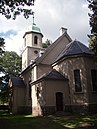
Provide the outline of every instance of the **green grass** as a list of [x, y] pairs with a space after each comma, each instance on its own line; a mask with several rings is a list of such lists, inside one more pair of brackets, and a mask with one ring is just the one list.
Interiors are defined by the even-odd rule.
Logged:
[[93, 126], [93, 129], [97, 129], [96, 124], [97, 126], [97, 115], [85, 116], [64, 116], [60, 117], [54, 116], [38, 117], [34, 117], [31, 115], [10, 115], [6, 112], [0, 112], [0, 129], [79, 129], [80, 127], [84, 127], [81, 129], [89, 129], [86, 127], [91, 126]]

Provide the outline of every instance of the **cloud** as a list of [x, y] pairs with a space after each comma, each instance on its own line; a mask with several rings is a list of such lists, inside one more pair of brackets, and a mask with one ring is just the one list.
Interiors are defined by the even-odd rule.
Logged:
[[[43, 0], [36, 0], [34, 8], [32, 7], [35, 12], [35, 22], [40, 28], [44, 36], [44, 40], [49, 39], [53, 41], [57, 38], [59, 37], [59, 29], [62, 27], [66, 27], [68, 30], [68, 32], [72, 39], [77, 39], [86, 44], [88, 44], [88, 40], [87, 35], [88, 34], [90, 33], [89, 20], [88, 12], [89, 12], [88, 6], [86, 0], [59, 0], [47, 0], [49, 1]], [[0, 28], [0, 32], [1, 34], [5, 34], [11, 30], [12, 30], [17, 33], [15, 35], [13, 34], [10, 35], [10, 33], [6, 38], [5, 36], [6, 42], [6, 49], [10, 50], [14, 50], [19, 52], [19, 50], [23, 44], [23, 38], [22, 40], [23, 35], [27, 30], [28, 26], [32, 24], [32, 17], [31, 17], [28, 19], [27, 20], [22, 17], [24, 16], [20, 16], [15, 20], [5, 20], [7, 19], [3, 16], [0, 16], [0, 24], [1, 24]]]
[[5, 39], [6, 45], [5, 49], [8, 51], [14, 51], [18, 53], [20, 55], [23, 48], [23, 38], [22, 37], [24, 33], [23, 31], [20, 31], [16, 34], [18, 35], [10, 35], [10, 37], [6, 38]]
[[[89, 34], [89, 25], [88, 20], [89, 22], [88, 11], [89, 11], [87, 6], [87, 2], [84, 0], [68, 0], [70, 1], [64, 0], [65, 1], [61, 0], [60, 1], [56, 0], [51, 0], [47, 1], [43, 0], [37, 0], [35, 5], [36, 9], [35, 11], [36, 13], [36, 17], [38, 25], [40, 25], [45, 35], [45, 37], [51, 38], [49, 39], [54, 40], [59, 36], [59, 30], [62, 26], [66, 27], [69, 31], [70, 34], [73, 39], [78, 38], [78, 40], [80, 40], [85, 43], [87, 43], [87, 34]], [[38, 10], [37, 8], [38, 5]], [[47, 24], [44, 24], [45, 23]]]
[[5, 32], [1, 32], [0, 35], [1, 36], [4, 38], [9, 38], [11, 34], [12, 35], [14, 36], [17, 35], [17, 32], [13, 30], [9, 30]]

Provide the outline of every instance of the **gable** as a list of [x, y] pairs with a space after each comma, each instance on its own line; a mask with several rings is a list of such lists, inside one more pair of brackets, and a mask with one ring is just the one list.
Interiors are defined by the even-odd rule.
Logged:
[[42, 57], [36, 59], [36, 63], [39, 64], [37, 63], [47, 64], [51, 65], [56, 59], [57, 57], [66, 45], [72, 41], [68, 34], [65, 32], [64, 34], [57, 39], [54, 43], [49, 46], [45, 52]]
[[44, 74], [39, 78], [35, 81], [34, 81], [30, 83], [35, 84], [41, 82], [43, 80], [56, 80], [60, 81], [58, 80], [64, 81], [68, 81], [68, 79], [60, 73], [54, 69]]

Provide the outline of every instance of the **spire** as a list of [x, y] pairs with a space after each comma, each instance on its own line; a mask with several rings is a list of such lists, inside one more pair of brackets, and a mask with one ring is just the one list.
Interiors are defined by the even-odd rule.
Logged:
[[34, 22], [34, 11], [33, 14], [33, 23], [31, 24], [36, 25]]

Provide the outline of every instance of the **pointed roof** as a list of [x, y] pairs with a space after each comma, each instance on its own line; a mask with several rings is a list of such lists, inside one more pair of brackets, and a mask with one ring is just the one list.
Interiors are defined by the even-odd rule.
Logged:
[[28, 31], [36, 32], [37, 33], [41, 33], [41, 31], [39, 27], [34, 23], [35, 24], [33, 24], [28, 27]]
[[58, 80], [65, 81], [63, 80], [67, 81], [68, 79], [60, 73], [54, 69], [53, 70], [47, 73], [43, 74], [40, 78], [33, 82], [30, 83], [34, 84], [40, 82], [42, 80]]
[[41, 34], [43, 38], [43, 34], [41, 32], [40, 28], [34, 23], [30, 25], [27, 29], [27, 30], [24, 35], [23, 38], [27, 35], [26, 34], [34, 33]]
[[43, 76], [43, 78], [47, 79], [60, 80], [65, 80], [66, 79], [65, 76], [64, 76], [60, 73], [54, 69], [53, 70]]
[[86, 54], [87, 55], [93, 55], [94, 53], [86, 46], [80, 42], [76, 40], [73, 41], [67, 45], [66, 46], [65, 48], [57, 58], [56, 61], [57, 61], [66, 56], [80, 55]]
[[32, 17], [33, 15], [32, 19], [33, 17], [33, 21], [32, 24], [28, 27], [28, 31], [32, 31], [37, 33], [41, 33], [41, 32], [40, 28], [36, 25], [34, 19], [34, 13], [35, 15], [34, 11]]

